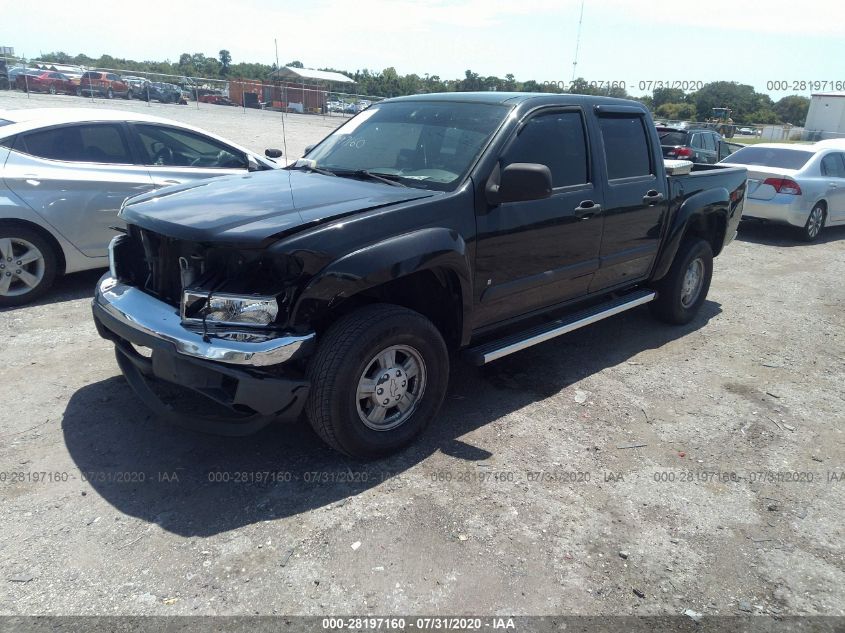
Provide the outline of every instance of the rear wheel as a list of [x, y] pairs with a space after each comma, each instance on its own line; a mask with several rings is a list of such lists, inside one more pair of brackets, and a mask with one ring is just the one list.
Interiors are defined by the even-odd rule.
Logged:
[[112, 99], [114, 95], [112, 88], [108, 88], [106, 95], [108, 99]]
[[53, 283], [57, 272], [57, 256], [51, 244], [38, 232], [25, 227], [10, 226], [12, 227], [0, 227], [0, 307], [21, 305], [33, 301], [45, 293]]
[[657, 298], [650, 303], [650, 309], [657, 318], [671, 324], [686, 324], [696, 316], [707, 295], [712, 278], [713, 262], [712, 248], [708, 242], [700, 238], [687, 238], [683, 242], [667, 275], [656, 284]]
[[394, 452], [414, 439], [428, 424], [440, 408], [448, 385], [449, 357], [443, 338], [431, 322], [420, 314], [399, 306], [379, 304], [360, 309], [340, 319], [329, 328], [308, 368], [311, 390], [306, 408], [309, 421], [323, 440], [337, 450], [357, 458], [371, 458]]
[[813, 207], [803, 228], [799, 229], [799, 234], [802, 240], [808, 242], [812, 242], [816, 240], [824, 227], [826, 218], [826, 212], [823, 204], [819, 203]]

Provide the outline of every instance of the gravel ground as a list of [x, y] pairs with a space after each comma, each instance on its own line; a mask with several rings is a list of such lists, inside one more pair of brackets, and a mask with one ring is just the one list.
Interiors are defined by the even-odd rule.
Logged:
[[[227, 440], [174, 429], [152, 418], [119, 375], [110, 344], [97, 337], [88, 308], [97, 272], [68, 276], [39, 304], [0, 312], [0, 403], [0, 470], [3, 512], [0, 516], [0, 613], [5, 614], [588, 614], [680, 614], [689, 609], [707, 614], [845, 615], [845, 445], [843, 441], [845, 356], [845, 229], [828, 229], [818, 244], [799, 244], [777, 228], [748, 227], [716, 262], [713, 284], [700, 316], [687, 327], [665, 327], [641, 308], [478, 369], [456, 362], [447, 401], [438, 419], [415, 446], [392, 458], [362, 465], [325, 449], [305, 423], [272, 426], [254, 437]], [[279, 144], [280, 115], [232, 108], [153, 105], [149, 110], [208, 128], [257, 150]], [[323, 136], [337, 120], [292, 115], [287, 118], [289, 155]], [[0, 96], [0, 108], [25, 103], [25, 95]], [[53, 97], [31, 101], [79, 104], [80, 99]], [[117, 102], [120, 107], [148, 109], [146, 104]]]

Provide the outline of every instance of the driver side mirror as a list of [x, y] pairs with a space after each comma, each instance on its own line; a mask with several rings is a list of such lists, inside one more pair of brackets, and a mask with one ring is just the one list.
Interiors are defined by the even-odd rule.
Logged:
[[264, 151], [265, 156], [272, 159], [279, 158], [283, 156], [282, 150], [273, 148], [269, 148]]
[[499, 172], [498, 166], [490, 178], [485, 191], [488, 202], [493, 205], [511, 202], [523, 202], [549, 198], [552, 193], [552, 179], [550, 169], [545, 165], [534, 163], [512, 163]]
[[312, 144], [307, 146], [306, 146], [304, 151], [303, 156], [307, 155], [316, 145], [317, 144]]

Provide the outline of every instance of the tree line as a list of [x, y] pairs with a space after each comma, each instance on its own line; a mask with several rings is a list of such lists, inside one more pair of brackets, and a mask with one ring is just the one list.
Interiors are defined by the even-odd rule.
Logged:
[[[630, 97], [624, 87], [614, 86], [597, 86], [581, 78], [574, 80], [565, 90], [557, 84], [532, 80], [519, 81], [510, 73], [501, 78], [496, 76], [483, 76], [470, 70], [465, 71], [464, 77], [455, 79], [443, 78], [437, 75], [399, 74], [393, 66], [380, 71], [325, 68], [319, 70], [339, 72], [355, 80], [357, 93], [370, 96], [387, 97], [436, 92], [488, 91], [487, 90], [585, 94], [637, 99], [649, 107], [658, 118], [678, 120], [705, 120], [711, 117], [713, 107], [731, 108], [733, 121], [738, 124], [789, 124], [800, 126], [804, 124], [809, 106], [809, 98], [796, 95], [786, 96], [775, 102], [767, 94], [758, 92], [750, 85], [726, 81], [708, 82], [694, 93], [672, 88], [656, 88], [650, 96]], [[277, 68], [275, 64], [234, 62], [228, 50], [222, 48], [216, 57], [198, 53], [182, 53], [177, 61], [137, 61], [104, 55], [96, 59], [83, 54], [72, 56], [63, 52], [55, 52], [40, 56], [42, 61], [172, 75], [228, 79], [265, 80]], [[285, 66], [304, 68], [303, 63], [296, 59]]]

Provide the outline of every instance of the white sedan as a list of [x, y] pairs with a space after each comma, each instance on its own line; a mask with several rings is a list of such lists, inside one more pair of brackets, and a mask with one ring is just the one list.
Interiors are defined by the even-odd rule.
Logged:
[[814, 241], [824, 227], [845, 224], [845, 148], [821, 144], [809, 145], [774, 143], [750, 145], [735, 152], [719, 164], [748, 167], [748, 185], [742, 220], [756, 219], [794, 226], [801, 238], [807, 241]]
[[[49, 288], [54, 279], [61, 274], [108, 266], [107, 247], [115, 232], [118, 210], [128, 197], [158, 188], [213, 177], [281, 167], [274, 162], [209, 132], [167, 119], [122, 111], [76, 108], [49, 108], [0, 111], [0, 307], [22, 304], [34, 300]], [[267, 154], [278, 156], [278, 150]]]

